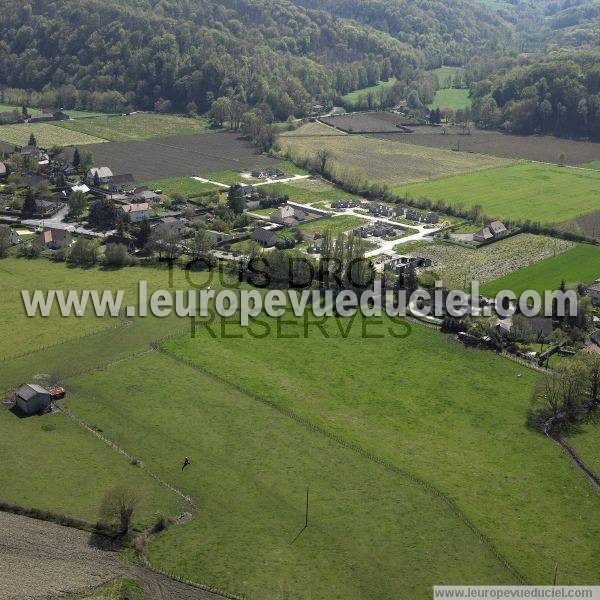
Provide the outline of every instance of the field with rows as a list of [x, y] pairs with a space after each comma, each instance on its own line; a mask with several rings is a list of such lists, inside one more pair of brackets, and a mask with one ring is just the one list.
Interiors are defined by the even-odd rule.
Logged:
[[100, 116], [82, 120], [64, 121], [57, 123], [61, 128], [95, 137], [117, 142], [175, 136], [192, 135], [209, 131], [208, 122], [204, 119], [165, 114], [152, 114], [140, 113], [124, 116]]
[[[41, 123], [5, 125], [0, 126], [0, 142], [5, 142], [9, 144], [22, 146], [27, 145], [31, 134], [35, 136], [38, 146], [44, 148], [49, 148], [53, 146], [78, 146], [102, 143], [106, 140], [96, 135], [91, 135], [87, 133], [63, 128], [58, 126], [59, 121], [54, 124], [46, 123]], [[68, 121], [68, 123], [73, 123], [76, 121]]]
[[[280, 145], [289, 152], [292, 158], [300, 159], [315, 156], [320, 149], [328, 150], [331, 156], [330, 160], [333, 167], [341, 171], [348, 170], [371, 181], [395, 187], [408, 183], [442, 177], [458, 173], [468, 173], [511, 164], [509, 160], [476, 154], [457, 153], [447, 150], [415, 146], [391, 139], [379, 139], [374, 137], [358, 135], [322, 136], [318, 134], [304, 135], [304, 126], [292, 133], [281, 135]], [[329, 128], [320, 124], [320, 131], [327, 133]]]
[[452, 244], [440, 242], [419, 247], [409, 254], [430, 258], [433, 262], [431, 269], [436, 273], [448, 289], [463, 289], [472, 279], [484, 283], [500, 277], [574, 247], [573, 242], [529, 234], [520, 234], [477, 249], [467, 248]]

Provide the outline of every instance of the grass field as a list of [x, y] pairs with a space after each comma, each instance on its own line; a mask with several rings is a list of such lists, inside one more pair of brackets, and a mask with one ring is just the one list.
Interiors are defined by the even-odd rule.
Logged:
[[[83, 419], [91, 419], [161, 475], [191, 495], [201, 507], [191, 523], [170, 530], [151, 542], [148, 554], [153, 564], [179, 575], [243, 594], [249, 598], [426, 598], [430, 580], [497, 580], [508, 582], [512, 579], [488, 553], [482, 550], [473, 535], [440, 501], [422, 488], [364, 459], [329, 439], [314, 432], [230, 386], [161, 355], [152, 354], [134, 362], [117, 365], [100, 373], [69, 380], [73, 394], [68, 403]], [[293, 544], [293, 540], [303, 526], [306, 486], [310, 487], [312, 502], [310, 526]], [[193, 464], [183, 473], [178, 466], [182, 456], [189, 455]]]
[[449, 76], [453, 82], [457, 75], [462, 75], [465, 69], [461, 67], [444, 66], [433, 70], [432, 72], [438, 79], [441, 88], [446, 85]]
[[0, 141], [20, 146], [27, 145], [31, 132], [35, 135], [38, 145], [43, 148], [49, 148], [55, 145], [62, 146], [75, 145], [79, 146], [106, 142], [104, 138], [73, 130], [66, 129], [61, 125], [66, 123], [75, 124], [75, 121], [63, 121], [59, 127], [59, 121], [54, 124], [44, 123], [4, 125], [0, 127]]
[[[177, 338], [167, 343], [167, 350], [194, 362], [204, 370], [253, 394], [291, 409], [314, 422], [442, 488], [488, 534], [500, 550], [524, 573], [529, 582], [551, 583], [555, 560], [561, 563], [562, 582], [597, 582], [594, 557], [599, 548], [600, 510], [596, 495], [557, 447], [523, 425], [535, 374], [494, 354], [464, 348], [448, 336], [417, 326], [403, 341], [387, 336], [365, 340], [358, 323], [345, 338], [333, 319], [324, 326], [330, 337], [326, 340], [315, 325], [308, 338], [302, 335], [303, 323], [282, 327], [287, 340], [272, 334], [259, 340], [233, 327], [229, 331], [231, 337], [241, 333], [240, 339], [214, 339], [207, 335]], [[373, 327], [369, 333], [376, 335], [383, 330]]]
[[568, 241], [530, 234], [521, 234], [475, 249], [467, 248], [452, 244], [441, 242], [418, 248], [413, 254], [429, 258], [434, 262], [431, 269], [439, 275], [447, 289], [463, 289], [468, 281], [475, 280], [482, 284], [498, 278], [499, 275], [509, 275], [518, 270], [570, 249], [575, 245]]
[[278, 195], [287, 195], [291, 201], [310, 205], [321, 204], [325, 203], [327, 208], [330, 208], [330, 203], [335, 200], [355, 199], [358, 197], [336, 187], [323, 179], [304, 179], [285, 183], [277, 183], [261, 186], [262, 190], [269, 194]]
[[366, 223], [368, 222], [368, 219], [363, 219], [363, 218], [351, 215], [343, 215], [339, 216], [330, 217], [313, 222], [309, 222], [298, 226], [299, 230], [305, 233], [317, 233], [321, 234], [328, 230], [329, 230], [334, 237]]
[[588, 284], [600, 277], [600, 247], [586, 244], [581, 244], [554, 257], [551, 257], [492, 281], [482, 287], [482, 293], [489, 295], [495, 295], [500, 291], [506, 289], [512, 290], [518, 295], [527, 290], [535, 290], [541, 293], [545, 290], [556, 290], [563, 279], [568, 286], [583, 282]]
[[118, 142], [173, 136], [193, 135], [210, 131], [207, 120], [199, 118], [190, 118], [176, 115], [139, 113], [127, 116], [101, 116], [94, 118], [70, 121], [63, 121], [57, 124], [61, 127], [74, 132], [78, 132], [106, 140]]
[[3, 458], [0, 473], [0, 498], [5, 501], [23, 506], [67, 514], [94, 522], [98, 521], [100, 504], [105, 493], [114, 486], [125, 485], [135, 488], [143, 500], [135, 520], [137, 527], [147, 527], [152, 524], [156, 513], [161, 512], [168, 515], [178, 515], [184, 507], [173, 493], [161, 486], [140, 469], [130, 464], [128, 460], [62, 414], [50, 414], [42, 417], [20, 418], [5, 408], [0, 407], [0, 452]]
[[586, 163], [585, 163], [578, 165], [579, 167], [592, 169], [596, 170], [600, 170], [600, 160], [596, 160], [598, 161], [593, 161]]
[[[0, 338], [7, 340], [18, 330], [18, 336], [12, 344], [0, 344], [0, 360], [58, 344], [67, 340], [91, 334], [107, 328], [118, 331], [119, 320], [98, 318], [89, 312], [78, 318], [62, 318], [55, 306], [48, 318], [28, 318], [25, 313], [20, 290], [43, 290], [54, 289], [67, 291], [71, 289], [80, 290], [90, 290], [119, 289], [125, 291], [125, 302], [133, 302], [136, 298], [135, 294], [140, 280], [147, 280], [149, 289], [166, 289], [169, 283], [168, 272], [159, 269], [136, 267], [131, 267], [116, 271], [98, 268], [86, 269], [69, 269], [63, 264], [53, 263], [43, 259], [27, 261], [14, 258], [0, 260]], [[184, 273], [177, 271], [177, 281], [182, 286], [185, 282]]]
[[394, 191], [401, 196], [415, 199], [425, 197], [435, 200], [444, 199], [449, 205], [469, 209], [477, 205], [481, 206], [483, 213], [491, 217], [521, 221], [530, 220], [546, 224], [557, 224], [597, 210], [600, 205], [600, 173], [531, 163], [523, 163], [505, 168], [461, 176], [456, 176], [429, 182], [395, 188]]
[[190, 177], [177, 177], [172, 178], [156, 180], [144, 183], [151, 189], [160, 189], [165, 194], [171, 196], [175, 194], [179, 194], [187, 198], [194, 197], [205, 192], [218, 191], [219, 187], [213, 184], [201, 182]]
[[566, 438], [567, 443], [572, 446], [588, 467], [596, 474], [600, 473], [600, 424], [596, 423], [587, 423], [578, 426], [578, 431], [571, 434]]
[[387, 81], [380, 82], [379, 84], [359, 89], [342, 96], [341, 99], [344, 104], [356, 105], [358, 102], [361, 95], [365, 96], [370, 93], [375, 93], [375, 105], [379, 104], [378, 93], [382, 90], [392, 87], [395, 83], [396, 79], [392, 77]]
[[[320, 149], [328, 149], [331, 154], [330, 162], [339, 170], [350, 169], [356, 174], [378, 183], [383, 183], [393, 187], [408, 183], [442, 177], [458, 173], [466, 173], [511, 164], [508, 160], [489, 156], [461, 153], [403, 143], [394, 139], [383, 139], [360, 135], [322, 136], [317, 133], [305, 136], [302, 127], [292, 133], [280, 136], [280, 145], [289, 151], [294, 158], [314, 157]], [[322, 132], [332, 131], [329, 127], [320, 124]]]
[[[89, 117], [102, 116], [102, 113], [89, 111], [67, 109], [62, 111], [69, 115], [72, 119]], [[0, 112], [11, 112], [15, 110], [15, 109], [21, 112], [22, 108], [21, 106], [16, 106], [4, 104], [0, 104]], [[29, 107], [27, 109], [30, 115], [34, 115], [39, 113], [41, 109]]]
[[[436, 331], [416, 326], [404, 340], [385, 334], [391, 322], [369, 322], [365, 337], [360, 321], [346, 334], [349, 320], [319, 320], [303, 338], [303, 322], [283, 322], [277, 338], [273, 320], [260, 319], [273, 329], [259, 340], [230, 322], [224, 338], [215, 324], [216, 339], [201, 330], [195, 339], [182, 334], [161, 343], [167, 352], [198, 364], [200, 371], [151, 350], [150, 343], [190, 326], [186, 319], [135, 319], [127, 326], [108, 328], [27, 356], [5, 360], [0, 371], [0, 385], [5, 389], [44, 373], [56, 373], [68, 387], [67, 406], [161, 476], [191, 495], [200, 507], [190, 523], [172, 528], [149, 543], [149, 556], [155, 566], [253, 598], [330, 598], [429, 599], [433, 583], [510, 583], [515, 580], [439, 497], [399, 471], [390, 470], [269, 405], [281, 406], [442, 489], [531, 583], [551, 583], [555, 561], [560, 561], [561, 583], [597, 583], [596, 568], [600, 534], [600, 507], [593, 491], [556, 446], [523, 425], [535, 373], [492, 353], [467, 349]], [[13, 489], [16, 498], [29, 488], [28, 504], [47, 506], [79, 516], [93, 512], [103, 494], [96, 482], [118, 476], [121, 468], [144, 474], [105, 446], [91, 452], [86, 448], [97, 438], [81, 441], [67, 429], [47, 441], [43, 436], [60, 430], [34, 430], [44, 417], [8, 422], [9, 434], [0, 436], [0, 450], [11, 453], [11, 466], [20, 459], [14, 448], [27, 444], [25, 465], [0, 472], [0, 490]], [[13, 300], [23, 285], [46, 289], [68, 279], [68, 287], [86, 288], [95, 276], [95, 287], [125, 288], [142, 275], [152, 288], [169, 288], [166, 270], [128, 269], [112, 273], [112, 285], [97, 268], [86, 272], [46, 261], [1, 260], [0, 268], [20, 274], [5, 279], [12, 292], [2, 298], [2, 308], [8, 300], [7, 322], [12, 346], [15, 332], [45, 331], [46, 321], [37, 319], [30, 325]], [[162, 505], [160, 491], [148, 490], [148, 513], [159, 509], [172, 514], [178, 508]], [[306, 485], [311, 489], [310, 527], [292, 543], [303, 524]], [[23, 473], [39, 473], [34, 487], [25, 487]], [[178, 465], [185, 454], [191, 457], [192, 466], [182, 472]], [[103, 448], [123, 466], [104, 463]], [[40, 446], [45, 455], [38, 465], [30, 462]], [[184, 285], [184, 274], [175, 271], [174, 288]], [[206, 283], [207, 273], [193, 274], [195, 284]], [[47, 473], [62, 484], [43, 486]], [[0, 428], [7, 417], [13, 414], [0, 409]]]
[[466, 89], [441, 89], [436, 92], [433, 102], [427, 107], [431, 109], [455, 109], [453, 110], [469, 108], [471, 105], [471, 101], [469, 95], [469, 91]]

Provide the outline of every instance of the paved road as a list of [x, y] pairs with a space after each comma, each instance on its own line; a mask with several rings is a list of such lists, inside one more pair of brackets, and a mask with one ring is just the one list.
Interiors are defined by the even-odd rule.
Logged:
[[26, 517], [0, 512], [0, 600], [30, 600], [81, 592], [102, 584], [122, 575], [136, 579], [143, 588], [145, 600], [222, 600], [221, 597], [172, 580], [145, 568], [127, 564], [119, 560], [117, 554], [104, 539], [82, 531]]

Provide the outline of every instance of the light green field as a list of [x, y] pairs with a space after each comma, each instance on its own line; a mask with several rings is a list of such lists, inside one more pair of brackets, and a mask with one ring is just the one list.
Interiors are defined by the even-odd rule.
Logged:
[[165, 194], [171, 196], [175, 194], [179, 194], [187, 198], [194, 197], [206, 192], [215, 191], [219, 191], [220, 187], [213, 184], [201, 182], [190, 177], [175, 178], [156, 180], [144, 183], [150, 189], [160, 189]]
[[448, 205], [469, 209], [477, 205], [481, 206], [484, 214], [494, 218], [522, 221], [529, 220], [547, 224], [557, 224], [597, 210], [600, 205], [600, 173], [532, 163], [522, 163], [509, 167], [466, 175], [444, 178], [433, 181], [398, 187], [393, 190], [400, 196], [416, 199], [424, 197], [434, 200], [444, 199]]
[[469, 97], [469, 91], [466, 89], [441, 89], [436, 92], [434, 101], [427, 107], [431, 109], [453, 109], [455, 110], [469, 108], [471, 105], [471, 101]]
[[582, 282], [589, 284], [600, 277], [600, 247], [587, 244], [581, 244], [557, 256], [545, 259], [530, 266], [518, 270], [504, 277], [491, 281], [482, 287], [482, 293], [492, 296], [503, 290], [512, 290], [518, 295], [527, 290], [534, 290], [541, 293], [545, 290], [557, 290], [562, 280], [569, 286]]
[[457, 75], [462, 75], [465, 70], [461, 67], [445, 66], [432, 70], [433, 74], [437, 77], [440, 84], [440, 87], [444, 87], [448, 78], [451, 77], [453, 82]]
[[286, 183], [277, 183], [261, 186], [263, 191], [272, 195], [287, 195], [291, 201], [311, 205], [325, 203], [325, 208], [330, 208], [330, 203], [335, 200], [343, 200], [356, 199], [357, 197], [321, 179], [305, 179]]
[[105, 493], [115, 486], [126, 485], [136, 489], [142, 501], [135, 519], [136, 527], [146, 528], [152, 524], [158, 511], [171, 516], [178, 514], [185, 508], [176, 496], [166, 488], [162, 487], [139, 468], [67, 417], [61, 414], [51, 414], [40, 417], [20, 418], [5, 408], [0, 408], [0, 452], [3, 458], [0, 473], [0, 500], [36, 509], [48, 510], [81, 518], [94, 522], [98, 521], [100, 505]]
[[316, 233], [323, 234], [328, 229], [334, 237], [353, 229], [370, 221], [361, 217], [350, 215], [339, 215], [341, 216], [328, 217], [320, 220], [299, 225], [297, 228], [304, 233]]
[[[600, 506], [594, 492], [557, 447], [525, 427], [525, 417], [535, 373], [492, 353], [466, 349], [446, 335], [418, 326], [403, 340], [387, 336], [366, 340], [359, 321], [345, 338], [333, 319], [323, 325], [330, 337], [326, 340], [316, 324], [310, 328], [308, 337], [303, 336], [303, 323], [283, 325], [279, 339], [273, 333], [260, 340], [231, 326], [228, 339], [214, 339], [206, 334], [192, 339], [183, 336], [166, 343], [167, 350], [195, 362], [200, 368], [259, 397], [292, 410], [316, 424], [425, 479], [447, 492], [531, 583], [551, 583], [556, 560], [560, 562], [563, 583], [597, 582], [595, 556], [600, 548]], [[381, 335], [382, 329], [371, 325], [366, 334]], [[264, 334], [265, 326], [256, 324], [254, 332]]]
[[[63, 318], [55, 305], [48, 318], [30, 318], [26, 316], [20, 290], [40, 290], [45, 291], [49, 289], [64, 290], [92, 290], [117, 289], [125, 291], [125, 302], [133, 302], [137, 299], [135, 294], [140, 280], [146, 280], [150, 289], [167, 289], [169, 284], [168, 273], [162, 270], [137, 267], [130, 267], [117, 271], [105, 270], [100, 268], [86, 269], [70, 269], [61, 264], [53, 263], [43, 259], [27, 261], [14, 258], [0, 259], [0, 338], [7, 340], [13, 338], [16, 322], [18, 326], [18, 337], [9, 344], [0, 344], [0, 359], [21, 355], [30, 351], [37, 350], [108, 328], [118, 330], [119, 320], [98, 318], [89, 311], [82, 317], [74, 318]], [[185, 276], [180, 270], [175, 281], [182, 285], [185, 283]]]
[[379, 105], [378, 91], [392, 87], [396, 83], [396, 79], [392, 77], [387, 81], [383, 81], [376, 85], [359, 89], [342, 96], [341, 99], [344, 104], [355, 104], [359, 101], [360, 95], [364, 96], [370, 93], [375, 93], [375, 103]]
[[52, 124], [48, 123], [18, 124], [0, 126], [0, 140], [7, 143], [22, 146], [28, 143], [31, 133], [35, 135], [39, 147], [45, 148], [49, 148], [55, 145], [60, 146], [78, 145], [76, 146], [106, 142], [103, 138], [74, 130], [67, 129], [62, 126], [65, 124], [75, 124], [75, 121], [68, 121], [58, 122]]
[[[117, 365], [103, 372], [69, 380], [72, 395], [67, 404], [82, 418], [96, 422], [113, 438], [138, 456], [153, 469], [193, 497], [201, 507], [191, 523], [170, 530], [151, 542], [148, 554], [153, 565], [183, 577], [255, 598], [407, 598], [427, 598], [431, 581], [514, 581], [489, 551], [482, 549], [475, 536], [439, 499], [411, 481], [390, 472], [230, 386], [162, 355], [150, 354], [141, 359]], [[306, 486], [310, 488], [309, 528], [293, 541], [304, 525]], [[183, 473], [178, 465], [186, 454], [193, 463]]]
[[[82, 118], [99, 116], [103, 116], [103, 113], [88, 111], [70, 109], [66, 109], [62, 112], [64, 112], [74, 119], [77, 118]], [[15, 109], [21, 112], [22, 108], [21, 106], [17, 106], [4, 104], [0, 104], [0, 112], [6, 112], [15, 110]], [[34, 115], [39, 113], [41, 109], [30, 107], [26, 107], [30, 115]]]
[[596, 170], [600, 170], [600, 161], [592, 161], [590, 162], [577, 165], [578, 167], [592, 169]]
[[190, 118], [182, 116], [165, 114], [151, 114], [141, 113], [127, 116], [101, 116], [93, 118], [68, 121], [57, 123], [60, 127], [74, 132], [78, 132], [110, 141], [122, 141], [141, 140], [159, 137], [190, 135], [209, 132], [210, 131], [207, 120], [200, 118]]

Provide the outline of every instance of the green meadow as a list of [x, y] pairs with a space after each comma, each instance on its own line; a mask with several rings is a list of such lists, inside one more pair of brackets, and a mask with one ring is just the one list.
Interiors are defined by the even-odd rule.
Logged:
[[431, 109], [453, 109], [455, 110], [469, 108], [471, 105], [471, 101], [469, 95], [469, 91], [466, 89], [453, 89], [441, 89], [436, 92], [433, 102], [427, 107]]
[[[449, 336], [415, 325], [404, 340], [383, 334], [383, 328], [369, 325], [364, 335], [360, 321], [347, 334], [348, 320], [331, 320], [312, 326], [309, 337], [303, 337], [303, 325], [293, 321], [281, 326], [279, 338], [275, 334], [277, 324], [261, 318], [273, 327], [265, 337], [265, 324], [257, 324], [253, 335], [228, 326], [228, 339], [207, 335], [177, 337], [165, 343], [167, 351], [194, 363], [206, 373], [242, 389], [245, 393], [293, 411], [305, 419], [430, 482], [449, 495], [530, 583], [551, 583], [556, 560], [560, 562], [563, 582], [594, 582], [594, 557], [600, 549], [600, 506], [593, 490], [556, 446], [525, 426], [525, 415], [536, 374], [493, 353], [466, 349]], [[396, 326], [396, 334], [403, 331], [402, 326]]]
[[481, 289], [482, 293], [491, 296], [502, 290], [512, 290], [518, 295], [527, 290], [534, 290], [541, 294], [544, 290], [556, 290], [563, 280], [569, 287], [581, 282], [589, 284], [600, 277], [600, 247], [589, 244], [581, 244], [557, 255], [516, 271], [503, 277], [484, 284]]
[[445, 200], [447, 204], [458, 208], [469, 209], [480, 205], [484, 214], [494, 218], [522, 221], [538, 221], [543, 224], [558, 224], [595, 211], [600, 204], [600, 173], [533, 163], [521, 163], [516, 165], [419, 183], [393, 188], [396, 194], [410, 199], [429, 198], [433, 200]]
[[396, 79], [392, 77], [389, 80], [380, 82], [373, 86], [364, 87], [353, 91], [341, 97], [341, 101], [345, 104], [349, 104], [354, 105], [358, 103], [360, 96], [365, 96], [370, 93], [375, 93], [375, 104], [380, 103], [377, 95], [380, 91], [391, 87], [396, 83]]

